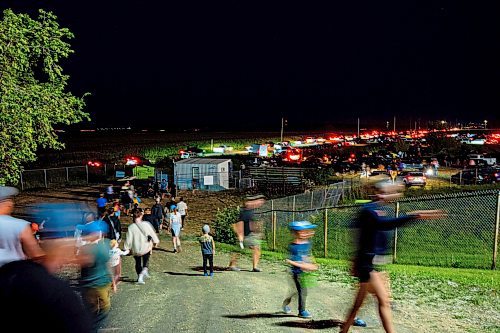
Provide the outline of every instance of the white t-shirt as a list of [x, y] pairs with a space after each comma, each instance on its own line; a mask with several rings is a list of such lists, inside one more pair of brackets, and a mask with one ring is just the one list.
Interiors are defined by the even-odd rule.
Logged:
[[182, 215], [186, 215], [187, 205], [184, 201], [182, 201], [177, 204], [177, 208], [178, 212]]
[[21, 241], [21, 233], [30, 223], [24, 220], [14, 218], [8, 215], [0, 215], [0, 266], [13, 261], [23, 260], [27, 258], [22, 248]]

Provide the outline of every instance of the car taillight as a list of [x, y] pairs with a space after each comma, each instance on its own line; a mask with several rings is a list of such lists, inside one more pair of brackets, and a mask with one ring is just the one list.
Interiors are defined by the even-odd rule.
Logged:
[[408, 180], [412, 180], [415, 178], [412, 176], [410, 176], [409, 175]]

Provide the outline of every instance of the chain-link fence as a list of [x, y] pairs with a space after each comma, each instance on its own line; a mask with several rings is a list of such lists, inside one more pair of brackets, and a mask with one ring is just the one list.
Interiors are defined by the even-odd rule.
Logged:
[[119, 171], [128, 176], [132, 175], [132, 168], [123, 166], [119, 166], [115, 164], [104, 164], [97, 166], [91, 166], [87, 165], [79, 166], [28, 170], [22, 171], [20, 179], [20, 186], [22, 190], [25, 190], [39, 188], [46, 188], [66, 186], [75, 186], [102, 182], [116, 178], [116, 172]]
[[[412, 211], [434, 209], [444, 210], [447, 214], [445, 218], [434, 220], [419, 220], [405, 227], [394, 230], [391, 238], [392, 258], [393, 263], [434, 266], [474, 268], [495, 268], [498, 249], [500, 210], [500, 191], [478, 191], [465, 193], [408, 198], [384, 206], [387, 216], [403, 216]], [[287, 224], [294, 220], [308, 220], [318, 225], [313, 241], [314, 255], [338, 259], [351, 259], [354, 253], [357, 230], [354, 223], [362, 207], [361, 205], [340, 206], [334, 207], [317, 206], [313, 208], [302, 209], [296, 204], [296, 210], [290, 210], [289, 198], [273, 200], [265, 206], [273, 208], [268, 210], [259, 210], [257, 214], [266, 227], [264, 236], [267, 248], [286, 253], [291, 237]]]

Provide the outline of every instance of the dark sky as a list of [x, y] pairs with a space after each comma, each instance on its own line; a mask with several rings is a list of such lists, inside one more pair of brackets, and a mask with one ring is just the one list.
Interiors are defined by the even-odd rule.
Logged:
[[120, 0], [84, 1], [78, 0], [40, 1], [3, 1], [3, 5], [19, 11], [34, 13], [37, 8], [52, 9], [63, 24], [77, 35], [72, 44], [76, 52], [63, 66], [71, 77], [71, 90], [76, 94], [90, 92], [87, 111], [91, 113], [96, 126], [130, 125], [142, 127], [227, 129], [233, 127], [243, 129], [279, 129], [281, 114], [287, 116], [290, 129], [333, 128], [346, 124], [354, 127], [356, 117], [361, 117], [362, 127], [380, 126], [396, 115], [401, 126], [409, 127], [409, 119], [488, 120], [493, 124], [500, 109], [500, 24], [498, 8], [494, 2], [470, 1], [330, 1], [320, 5], [314, 1], [257, 2], [249, 1], [137, 1]]

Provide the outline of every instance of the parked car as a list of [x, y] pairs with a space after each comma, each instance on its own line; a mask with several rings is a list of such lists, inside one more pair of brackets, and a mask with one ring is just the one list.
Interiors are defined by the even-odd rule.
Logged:
[[407, 186], [425, 186], [426, 184], [426, 177], [423, 172], [408, 172], [403, 177], [403, 183]]
[[483, 177], [483, 183], [492, 184], [499, 183], [500, 181], [500, 167], [489, 167], [478, 170], [479, 175]]
[[480, 170], [472, 169], [468, 169], [458, 172], [458, 173], [451, 176], [451, 181], [453, 184], [464, 185], [479, 185], [484, 183], [484, 178], [479, 171]]
[[196, 147], [188, 147], [187, 149], [179, 151], [181, 159], [191, 158], [196, 157], [202, 157], [204, 154], [204, 150], [201, 149]]

